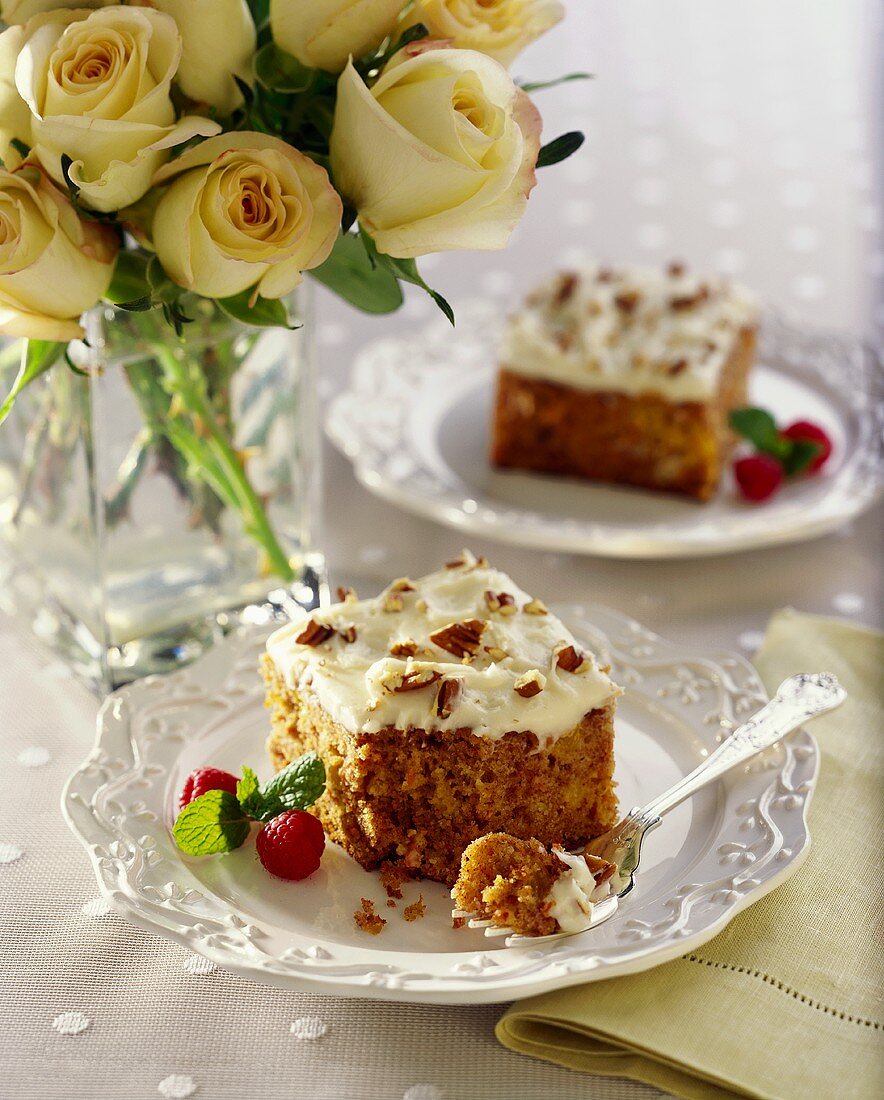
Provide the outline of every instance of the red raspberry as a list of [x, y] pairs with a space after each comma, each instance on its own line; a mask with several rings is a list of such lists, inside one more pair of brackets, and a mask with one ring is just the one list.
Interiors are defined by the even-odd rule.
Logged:
[[325, 835], [318, 819], [306, 811], [290, 810], [282, 813], [263, 826], [256, 838], [256, 846], [259, 858], [267, 871], [280, 878], [290, 880], [305, 879], [318, 869], [325, 844]]
[[210, 767], [200, 767], [191, 772], [185, 782], [179, 801], [179, 809], [183, 810], [190, 802], [211, 790], [225, 790], [235, 795], [238, 781], [237, 777], [225, 771]]
[[807, 468], [807, 472], [812, 474], [818, 472], [831, 455], [833, 447], [831, 439], [823, 429], [812, 422], [799, 419], [780, 433], [785, 437], [794, 441], [803, 440], [819, 444], [821, 449]]
[[737, 460], [734, 465], [734, 473], [742, 495], [748, 500], [758, 502], [765, 500], [777, 491], [784, 479], [783, 469], [773, 457], [765, 454], [755, 454]]

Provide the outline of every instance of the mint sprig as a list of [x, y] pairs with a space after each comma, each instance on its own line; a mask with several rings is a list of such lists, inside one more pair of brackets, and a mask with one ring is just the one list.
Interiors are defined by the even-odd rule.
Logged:
[[326, 778], [324, 765], [314, 751], [301, 756], [271, 778], [262, 788], [254, 771], [245, 765], [242, 769], [242, 778], [237, 782], [236, 795], [224, 790], [212, 790], [193, 800], [180, 813], [173, 828], [173, 837], [178, 848], [187, 855], [201, 856], [228, 852], [240, 847], [248, 836], [252, 819], [265, 823], [287, 810], [305, 810], [314, 804], [325, 790]]
[[803, 439], [794, 440], [782, 434], [773, 416], [765, 409], [758, 407], [747, 407], [730, 411], [729, 422], [732, 429], [751, 443], [757, 451], [771, 456], [782, 466], [786, 476], [794, 476], [807, 469], [822, 449], [819, 443]]
[[264, 802], [264, 809], [260, 820], [267, 821], [286, 810], [305, 809], [314, 804], [325, 790], [326, 777], [324, 765], [314, 751], [302, 756], [280, 771], [264, 785], [261, 792]]
[[173, 829], [173, 836], [179, 849], [189, 855], [199, 856], [228, 852], [242, 845], [249, 833], [250, 823], [236, 797], [227, 790], [211, 790], [191, 802], [180, 812]]

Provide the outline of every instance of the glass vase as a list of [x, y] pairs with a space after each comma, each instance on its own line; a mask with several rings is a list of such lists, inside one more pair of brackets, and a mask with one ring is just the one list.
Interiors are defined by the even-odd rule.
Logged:
[[[318, 436], [308, 291], [303, 289], [287, 304], [298, 330], [250, 327], [225, 316], [213, 303], [198, 299], [185, 303], [178, 334], [160, 309], [132, 312], [101, 305], [86, 316], [86, 338], [22, 393], [0, 433], [0, 528], [6, 553], [3, 593], [83, 678], [102, 692], [143, 675], [173, 670], [193, 659], [240, 623], [282, 620], [297, 606], [316, 607], [325, 582], [323, 558], [313, 547], [313, 526], [318, 493]], [[11, 344], [2, 351], [3, 382], [10, 383], [22, 348]]]

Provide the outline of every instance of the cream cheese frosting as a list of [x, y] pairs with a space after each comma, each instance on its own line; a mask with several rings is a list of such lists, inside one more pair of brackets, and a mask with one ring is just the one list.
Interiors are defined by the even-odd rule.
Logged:
[[550, 743], [571, 730], [588, 712], [605, 705], [621, 693], [594, 656], [581, 646], [562, 622], [500, 571], [465, 551], [459, 560], [418, 580], [396, 580], [376, 598], [358, 600], [352, 593], [333, 606], [306, 614], [274, 632], [267, 641], [267, 652], [290, 689], [311, 694], [334, 721], [351, 731], [375, 732], [385, 727], [452, 730], [466, 727], [479, 736], [497, 740], [509, 731], [533, 731], [540, 744]]
[[567, 868], [553, 885], [548, 896], [551, 903], [549, 913], [557, 922], [562, 932], [577, 932], [586, 928], [591, 918], [593, 906], [609, 895], [611, 888], [610, 881], [605, 881], [598, 885], [583, 856], [574, 854], [553, 846], [552, 852]]
[[656, 393], [674, 402], [707, 401], [715, 395], [721, 370], [741, 330], [758, 324], [758, 302], [748, 289], [717, 276], [699, 277], [688, 273], [681, 264], [671, 264], [666, 270], [639, 266], [593, 267], [556, 276], [539, 287], [509, 323], [500, 345], [500, 366], [515, 373], [583, 389], [631, 394]]

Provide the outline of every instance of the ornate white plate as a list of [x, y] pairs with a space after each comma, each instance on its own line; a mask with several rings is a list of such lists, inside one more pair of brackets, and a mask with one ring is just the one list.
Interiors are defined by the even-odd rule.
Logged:
[[349, 388], [331, 403], [325, 424], [331, 440], [352, 462], [356, 476], [370, 491], [402, 508], [466, 532], [521, 545], [608, 557], [643, 559], [704, 556], [807, 539], [828, 532], [860, 513], [875, 500], [882, 486], [884, 409], [880, 360], [855, 338], [798, 332], [771, 315], [762, 324], [758, 364], [753, 376], [751, 399], [785, 420], [812, 418], [828, 430], [836, 447], [823, 476], [796, 481], [762, 506], [740, 502], [729, 474], [715, 499], [705, 505], [668, 495], [491, 468], [487, 457], [499, 316], [484, 305], [460, 313], [456, 331], [441, 319], [407, 337], [382, 340], [368, 346], [356, 360]]
[[[233, 854], [191, 860], [178, 853], [170, 834], [178, 793], [189, 770], [205, 762], [235, 771], [246, 762], [267, 776], [263, 745], [268, 726], [256, 665], [263, 638], [255, 633], [232, 639], [184, 672], [134, 683], [110, 698], [102, 709], [95, 748], [66, 784], [63, 813], [90, 855], [102, 894], [134, 924], [178, 942], [221, 966], [267, 984], [350, 996], [445, 1003], [504, 1001], [651, 967], [697, 947], [718, 932], [736, 913], [791, 875], [810, 844], [805, 815], [819, 765], [815, 741], [803, 730], [671, 813], [646, 842], [636, 888], [613, 919], [594, 931], [531, 948], [506, 948], [476, 931], [451, 928], [448, 892], [437, 883], [408, 884], [397, 909], [388, 908], [377, 875], [364, 872], [335, 846], [328, 846], [319, 871], [303, 883], [286, 883], [269, 876], [258, 863], [251, 840]], [[586, 643], [611, 661], [616, 679], [627, 688], [617, 715], [617, 776], [622, 807], [645, 802], [688, 771], [765, 698], [754, 669], [736, 654], [701, 656], [684, 651], [608, 609], [571, 607], [556, 609]], [[371, 898], [388, 925], [377, 938], [356, 930], [353, 917], [362, 897]], [[401, 909], [421, 893], [429, 909], [423, 919], [406, 924]]]

